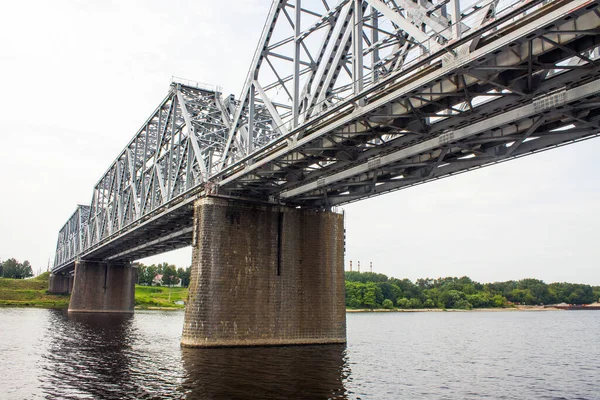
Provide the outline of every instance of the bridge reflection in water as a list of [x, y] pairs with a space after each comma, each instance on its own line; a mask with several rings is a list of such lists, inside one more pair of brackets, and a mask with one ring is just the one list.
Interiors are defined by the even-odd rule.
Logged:
[[189, 395], [188, 399], [243, 398], [257, 398], [272, 399], [287, 398], [291, 399], [338, 398], [347, 398], [343, 382], [348, 373], [344, 363], [345, 345], [327, 345], [321, 346], [258, 347], [209, 349], [183, 349], [182, 357], [186, 375], [184, 387]]
[[46, 348], [42, 365], [43, 373], [39, 378], [42, 392], [46, 398], [81, 399], [152, 399], [159, 398], [182, 399], [261, 398], [269, 399], [288, 398], [348, 398], [344, 383], [349, 374], [344, 345], [195, 349], [179, 348], [179, 338], [182, 315], [178, 312], [139, 312], [135, 315], [67, 313], [61, 310], [51, 312], [47, 334], [44, 340]]
[[140, 387], [134, 376], [132, 366], [135, 361], [132, 350], [135, 339], [132, 314], [68, 314], [63, 310], [52, 310], [48, 332], [47, 349], [44, 355], [44, 373], [40, 379], [43, 393], [49, 398], [125, 398], [122, 392], [131, 392]]

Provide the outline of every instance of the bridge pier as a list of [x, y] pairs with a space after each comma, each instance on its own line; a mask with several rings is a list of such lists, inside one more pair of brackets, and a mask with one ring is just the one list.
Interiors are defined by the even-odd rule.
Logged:
[[137, 277], [137, 270], [127, 262], [108, 262], [78, 261], [75, 265], [75, 272], [72, 292], [68, 312], [125, 313], [133, 313], [134, 306], [135, 284]]
[[49, 287], [48, 292], [55, 294], [66, 294], [72, 292], [70, 291], [71, 287], [70, 282], [71, 279], [69, 275], [65, 273], [61, 273], [55, 274], [51, 273], [49, 279]]
[[343, 214], [229, 200], [221, 198], [208, 197], [198, 200], [195, 205], [192, 273], [181, 344], [185, 347], [260, 346], [346, 343], [344, 272], [343, 268], [344, 246]]
[[74, 282], [74, 276], [73, 274], [69, 274], [68, 279], [68, 294], [70, 294], [73, 292]]

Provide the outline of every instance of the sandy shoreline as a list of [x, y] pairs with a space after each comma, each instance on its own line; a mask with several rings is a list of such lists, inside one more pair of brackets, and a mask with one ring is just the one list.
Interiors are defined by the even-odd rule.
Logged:
[[346, 309], [347, 313], [385, 312], [504, 312], [527, 311], [566, 311], [554, 307], [534, 306], [515, 306], [517, 307], [503, 308], [478, 308], [470, 310], [456, 309], [441, 309], [437, 308], [433, 309], [365, 309]]

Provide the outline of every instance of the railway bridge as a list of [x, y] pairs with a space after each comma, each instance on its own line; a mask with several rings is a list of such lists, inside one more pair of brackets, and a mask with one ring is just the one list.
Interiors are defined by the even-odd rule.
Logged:
[[271, 7], [240, 96], [226, 96], [217, 88], [175, 78], [165, 96], [93, 188], [91, 204], [79, 206], [60, 231], [50, 285], [53, 292], [71, 292], [70, 312], [133, 312], [135, 273], [134, 260], [186, 246], [193, 246], [192, 275], [182, 338], [183, 346], [277, 345], [345, 342], [344, 271], [344, 222], [338, 206], [595, 137], [600, 133], [600, 14], [597, 0], [275, 0]]

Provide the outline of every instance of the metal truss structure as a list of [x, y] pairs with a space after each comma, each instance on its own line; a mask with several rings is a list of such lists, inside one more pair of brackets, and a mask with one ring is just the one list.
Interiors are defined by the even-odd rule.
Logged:
[[85, 205], [78, 205], [76, 210], [65, 225], [59, 232], [56, 251], [55, 255], [54, 266], [62, 265], [72, 263], [84, 249], [84, 240], [83, 235], [85, 231], [85, 227], [88, 223], [90, 212], [90, 207]]
[[[174, 82], [168, 95], [95, 187], [88, 224], [83, 224], [81, 257], [133, 259], [191, 243], [190, 203], [200, 195], [215, 194], [320, 208], [343, 204], [592, 137], [600, 133], [600, 14], [596, 0], [484, 0], [460, 4], [459, 0], [274, 0], [240, 97], [222, 99], [219, 92], [185, 82]], [[68, 258], [57, 258], [56, 269], [69, 267]]]
[[94, 188], [89, 223], [84, 234], [86, 248], [94, 245], [133, 222], [143, 218], [159, 208], [205, 183], [216, 171], [215, 161], [221, 158], [228, 135], [228, 122], [235, 105], [231, 101], [223, 102], [219, 93], [199, 84], [174, 81], [167, 96], [113, 163]]
[[[352, 4], [363, 5], [347, 33], [351, 38], [360, 37], [362, 44], [339, 46], [333, 59], [345, 60], [339, 69], [354, 84], [340, 87], [351, 93], [341, 100], [336, 94], [341, 90], [327, 79], [324, 84], [332, 90], [316, 113], [301, 95], [298, 105], [299, 124], [262, 149], [224, 168], [219, 177], [220, 189], [232, 195], [261, 196], [312, 207], [325, 207], [346, 203], [568, 142], [592, 135], [595, 131], [593, 105], [560, 104], [562, 109], [543, 108], [544, 100], [567, 99], [563, 94], [597, 77], [598, 2], [569, 0], [531, 1], [481, 1], [461, 9], [459, 20], [453, 19], [451, 2], [412, 4], [418, 11], [413, 13], [396, 1], [341, 2], [352, 12]], [[434, 23], [419, 25], [428, 37], [413, 35], [415, 21], [406, 18], [417, 14], [435, 18], [441, 23], [449, 19], [448, 31], [440, 31]], [[301, 93], [310, 93], [311, 88], [326, 90], [321, 84], [310, 85], [310, 76], [319, 75], [321, 64], [305, 73], [308, 81]], [[528, 105], [537, 105], [533, 113], [527, 116], [510, 111]], [[390, 34], [374, 42], [371, 38], [374, 25]], [[255, 77], [264, 66], [258, 61], [251, 72]], [[356, 61], [354, 47], [362, 48], [362, 61]], [[290, 23], [291, 18], [279, 16], [276, 21]], [[266, 37], [262, 49], [273, 48]], [[259, 53], [266, 59], [271, 50]], [[320, 49], [327, 50], [326, 39]], [[380, 53], [373, 62], [375, 49]]]

